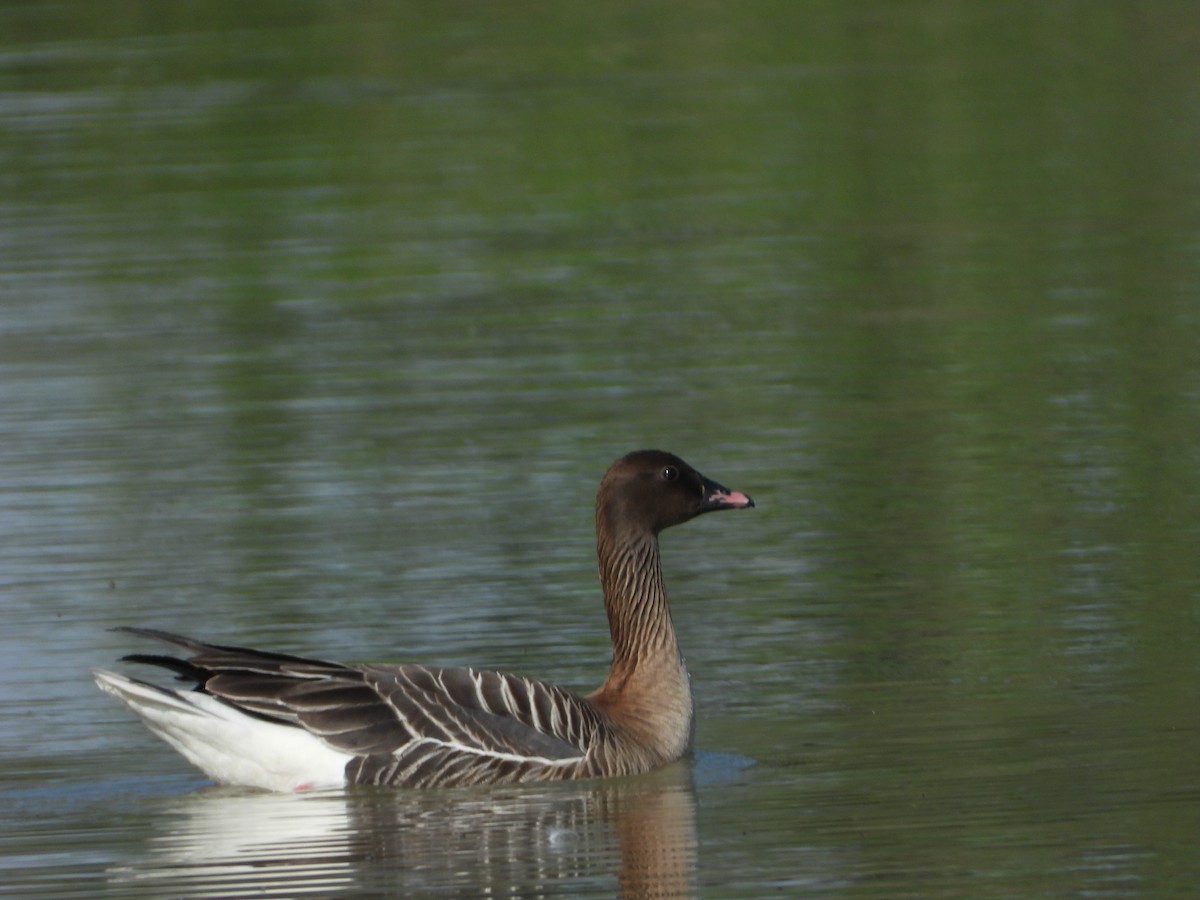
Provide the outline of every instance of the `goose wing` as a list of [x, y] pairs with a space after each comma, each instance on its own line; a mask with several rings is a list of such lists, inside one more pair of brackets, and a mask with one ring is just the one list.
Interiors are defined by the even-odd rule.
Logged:
[[117, 630], [163, 641], [189, 650], [188, 658], [134, 653], [124, 659], [166, 667], [202, 690], [251, 715], [301, 727], [356, 758], [347, 768], [348, 781], [423, 786], [570, 777], [586, 763], [587, 751], [603, 726], [598, 712], [577, 695], [551, 684], [487, 670], [409, 665], [370, 665], [354, 666], [240, 647], [210, 644], [171, 633], [149, 629], [123, 628]]

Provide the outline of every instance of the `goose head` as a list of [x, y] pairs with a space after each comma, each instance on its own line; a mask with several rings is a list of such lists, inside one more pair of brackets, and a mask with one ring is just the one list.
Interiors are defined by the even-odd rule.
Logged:
[[747, 495], [727, 488], [704, 476], [676, 455], [660, 450], [640, 450], [628, 454], [615, 461], [603, 477], [597, 496], [597, 525], [602, 531], [657, 535], [662, 529], [683, 523], [701, 514], [712, 511], [753, 507], [755, 502]]

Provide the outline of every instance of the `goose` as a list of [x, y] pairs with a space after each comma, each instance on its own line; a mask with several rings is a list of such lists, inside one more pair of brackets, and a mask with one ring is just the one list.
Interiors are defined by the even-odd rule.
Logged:
[[677, 642], [661, 574], [658, 533], [709, 511], [754, 507], [752, 498], [705, 477], [677, 456], [660, 450], [639, 450], [617, 459], [603, 475], [596, 498], [595, 519], [599, 573], [612, 642], [611, 666], [601, 686], [586, 696], [547, 682], [490, 670], [410, 664], [342, 664], [287, 654], [207, 642], [152, 628], [120, 627], [112, 630], [170, 645], [178, 655], [134, 653], [121, 659], [165, 668], [194, 688], [172, 689], [102, 669], [93, 670], [97, 685], [139, 715], [147, 727], [215, 782], [278, 791], [333, 789], [362, 784], [426, 788], [636, 775], [678, 759], [689, 750], [693, 734], [693, 702], [689, 675]]

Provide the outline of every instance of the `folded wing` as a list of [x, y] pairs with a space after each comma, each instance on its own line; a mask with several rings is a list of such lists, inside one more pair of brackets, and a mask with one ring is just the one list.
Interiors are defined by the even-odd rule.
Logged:
[[546, 683], [486, 670], [409, 665], [373, 665], [353, 666], [240, 647], [209, 644], [167, 632], [126, 627], [119, 630], [163, 641], [190, 651], [186, 658], [135, 653], [125, 659], [168, 668], [206, 693], [251, 716], [296, 726], [355, 758], [346, 766], [347, 782], [404, 785], [418, 787], [579, 777], [587, 771], [588, 751], [606, 727], [597, 711], [576, 694]]

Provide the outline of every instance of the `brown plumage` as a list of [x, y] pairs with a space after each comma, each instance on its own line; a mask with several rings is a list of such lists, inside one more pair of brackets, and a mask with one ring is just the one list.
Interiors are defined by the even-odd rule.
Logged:
[[693, 709], [689, 677], [678, 647], [661, 575], [658, 532], [709, 511], [754, 506], [752, 499], [703, 477], [680, 458], [658, 450], [632, 452], [613, 463], [602, 479], [595, 505], [600, 579], [614, 648], [609, 674], [597, 690], [586, 697], [549, 683], [492, 671], [415, 665], [346, 665], [238, 647], [211, 644], [156, 630], [124, 627], [115, 630], [156, 639], [188, 651], [183, 658], [135, 653], [124, 659], [166, 667], [196, 685], [192, 692], [173, 691], [110, 673], [97, 673], [99, 685], [137, 711], [152, 729], [216, 780], [279, 789], [366, 783], [424, 787], [595, 777], [640, 773], [680, 757], [691, 743]]

